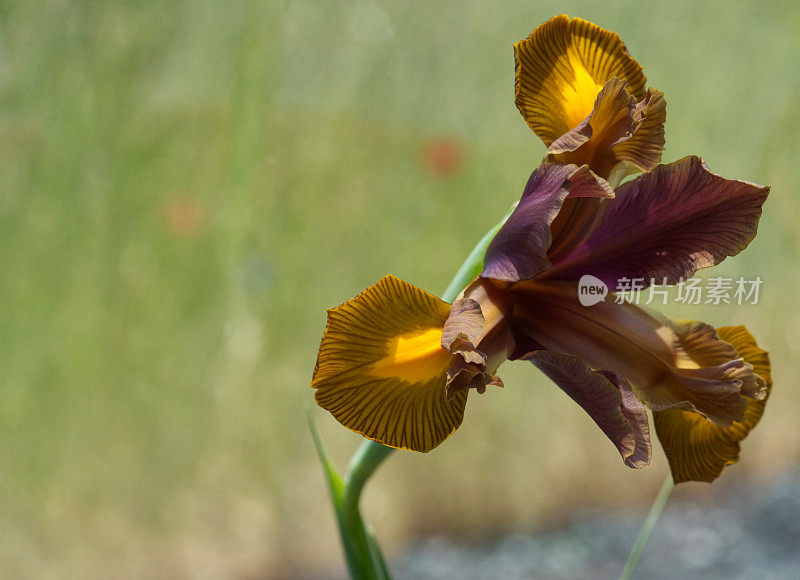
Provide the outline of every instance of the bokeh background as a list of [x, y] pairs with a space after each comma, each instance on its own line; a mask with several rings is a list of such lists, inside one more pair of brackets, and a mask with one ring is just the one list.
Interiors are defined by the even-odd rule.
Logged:
[[[466, 253], [517, 197], [545, 150], [513, 106], [513, 44], [550, 16], [567, 12], [618, 32], [668, 103], [666, 162], [697, 152], [723, 175], [773, 185], [757, 238], [744, 253], [712, 270], [715, 276], [761, 276], [764, 282], [758, 306], [667, 306], [665, 312], [721, 325], [745, 323], [772, 354], [776, 387], [762, 423], [744, 444], [742, 461], [714, 485], [686, 484], [675, 495], [703, 499], [731, 482], [751, 488], [796, 468], [800, 454], [798, 352], [800, 121], [800, 5], [792, 1], [729, 2], [555, 1], [140, 2], [3, 2], [0, 6], [0, 541], [0, 576], [9, 577], [271, 577], [343, 574], [337, 531], [304, 416], [313, 398], [308, 386], [327, 309], [337, 305], [390, 272], [436, 294], [442, 291]], [[477, 542], [492, 535], [552, 526], [586, 505], [643, 515], [668, 470], [659, 448], [650, 467], [636, 473], [624, 467], [612, 445], [580, 409], [529, 364], [513, 363], [501, 369], [507, 388], [472, 397], [463, 425], [443, 446], [428, 454], [395, 453], [370, 484], [363, 507], [390, 557], [426, 534]], [[334, 459], [342, 468], [360, 440], [319, 409], [313, 414]]]

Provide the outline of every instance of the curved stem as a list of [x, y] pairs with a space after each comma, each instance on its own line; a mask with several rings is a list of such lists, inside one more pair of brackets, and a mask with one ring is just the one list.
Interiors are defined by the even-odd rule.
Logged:
[[620, 577], [620, 580], [630, 580], [638, 562], [653, 530], [675, 486], [670, 474], [664, 482], [655, 500], [639, 533]]
[[343, 492], [341, 498], [341, 530], [350, 534], [359, 553], [357, 560], [371, 562], [372, 574], [365, 574], [363, 570], [359, 573], [350, 568], [351, 574], [354, 578], [374, 578], [378, 579], [389, 578], [387, 567], [378, 543], [368, 526], [364, 523], [359, 510], [359, 504], [361, 493], [366, 482], [379, 465], [390, 455], [393, 449], [371, 440], [364, 440], [351, 459], [343, 484]]

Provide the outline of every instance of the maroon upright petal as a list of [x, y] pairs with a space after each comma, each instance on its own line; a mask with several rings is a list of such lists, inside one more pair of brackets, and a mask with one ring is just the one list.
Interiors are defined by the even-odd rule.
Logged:
[[590, 169], [589, 165], [584, 164], [576, 169], [569, 177], [569, 181], [571, 186], [568, 198], [580, 198], [584, 197], [613, 199], [615, 196], [614, 190], [608, 182]]
[[576, 279], [585, 274], [595, 275], [613, 288], [621, 278], [643, 278], [646, 286], [652, 278], [659, 282], [676, 283], [681, 278], [689, 278], [699, 269], [712, 266], [744, 249], [755, 235], [762, 207], [770, 188], [742, 181], [726, 179], [710, 171], [700, 157], [692, 156], [660, 167], [618, 188], [616, 199], [610, 203], [600, 222], [584, 241], [567, 254], [560, 255], [546, 276], [551, 277]]
[[547, 251], [551, 242], [550, 224], [556, 216], [569, 192], [568, 178], [577, 168], [573, 165], [546, 163], [539, 166], [531, 175], [518, 205], [510, 217], [497, 234], [489, 246], [485, 255], [482, 277], [512, 282], [533, 278], [549, 268], [550, 264], [547, 258]]

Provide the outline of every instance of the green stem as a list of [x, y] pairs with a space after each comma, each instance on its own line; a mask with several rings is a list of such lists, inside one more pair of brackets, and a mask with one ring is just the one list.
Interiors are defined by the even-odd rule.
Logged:
[[371, 562], [369, 573], [365, 570], [356, 571], [350, 566], [350, 571], [353, 578], [365, 578], [388, 579], [389, 575], [386, 564], [378, 543], [371, 531], [363, 521], [359, 508], [360, 497], [364, 486], [369, 478], [386, 457], [390, 455], [393, 449], [371, 440], [364, 440], [351, 460], [344, 481], [340, 507], [341, 511], [340, 524], [350, 536], [359, 553], [356, 559]]
[[638, 562], [653, 530], [675, 486], [672, 477], [668, 476], [664, 482], [650, 510], [633, 547], [620, 577], [620, 580], [630, 580]]
[[[351, 460], [343, 484], [342, 492], [338, 497], [334, 496], [334, 502], [349, 569], [352, 577], [356, 579], [389, 579], [389, 573], [377, 541], [363, 521], [359, 509], [360, 496], [367, 481], [379, 466], [391, 453], [393, 449], [371, 440], [364, 440], [361, 444]], [[515, 202], [501, 221], [485, 234], [464, 261], [442, 295], [442, 299], [447, 302], [453, 302], [459, 294], [481, 271], [485, 253], [491, 241], [516, 207]]]

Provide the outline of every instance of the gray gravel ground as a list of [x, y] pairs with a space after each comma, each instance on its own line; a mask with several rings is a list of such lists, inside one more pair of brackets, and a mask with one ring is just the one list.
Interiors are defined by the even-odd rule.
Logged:
[[[650, 579], [696, 578], [727, 579], [800, 579], [800, 472], [773, 480], [758, 489], [735, 487], [723, 490], [711, 506], [673, 499], [667, 506], [639, 563], [635, 578]], [[424, 538], [389, 565], [395, 579], [432, 579], [457, 578], [461, 580], [499, 578], [590, 579], [618, 578], [642, 522], [642, 516], [622, 515], [605, 512], [581, 513], [560, 528], [529, 534], [513, 534], [479, 545], [460, 543], [441, 537]]]

